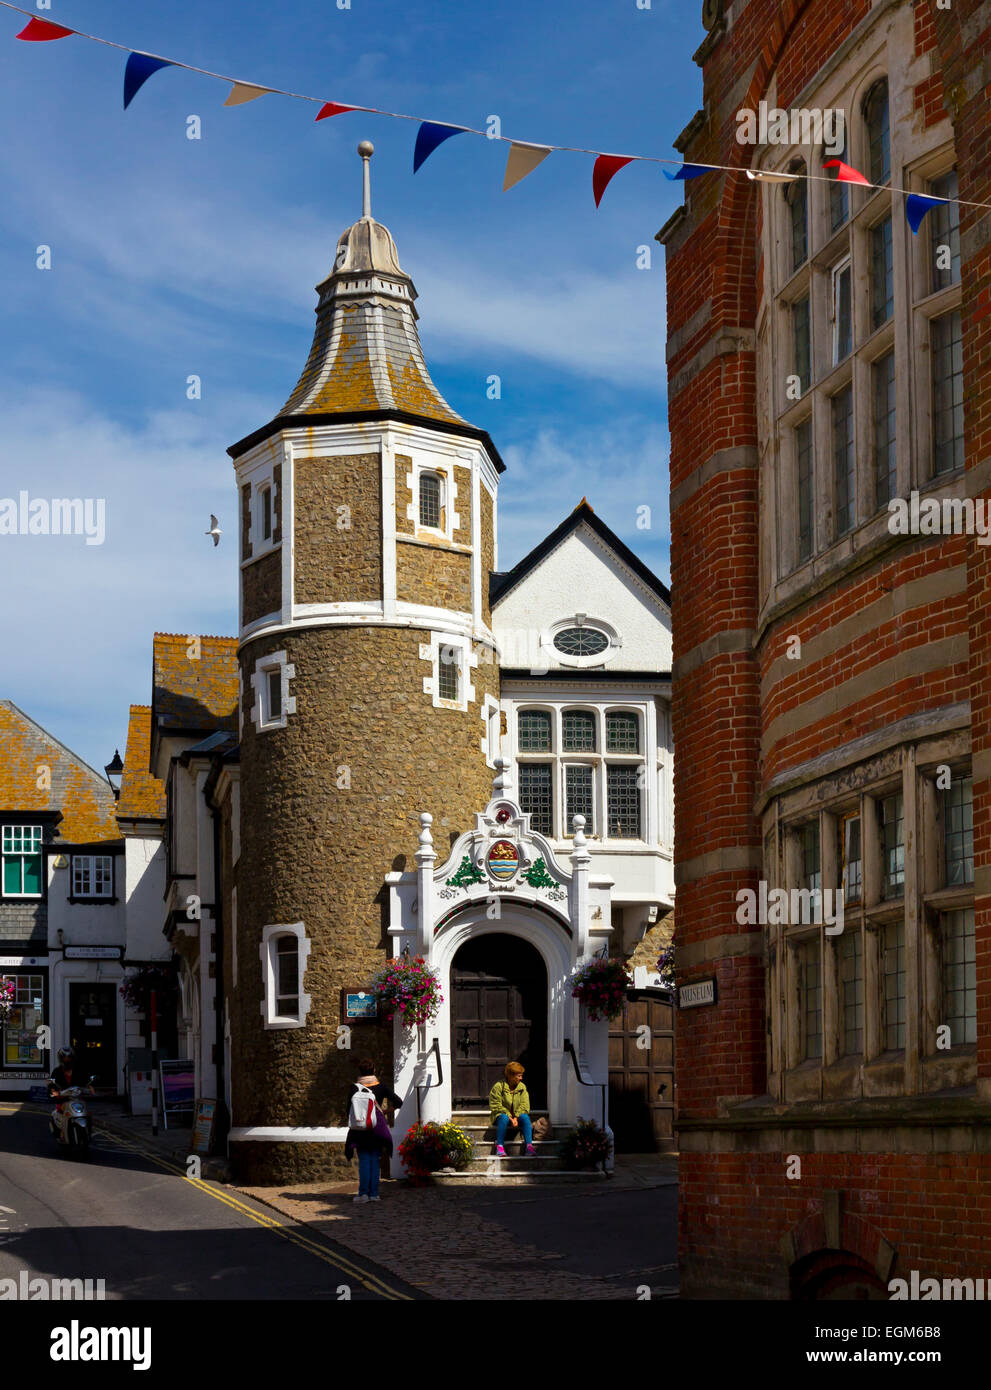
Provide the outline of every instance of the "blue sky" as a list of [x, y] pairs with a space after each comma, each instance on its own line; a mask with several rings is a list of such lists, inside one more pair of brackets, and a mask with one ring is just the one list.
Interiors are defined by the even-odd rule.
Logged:
[[[506, 145], [469, 135], [447, 141], [413, 177], [414, 124], [356, 112], [314, 124], [315, 107], [272, 95], [230, 110], [222, 83], [174, 68], [156, 74], [123, 112], [124, 54], [75, 37], [48, 44], [15, 43], [22, 16], [0, 9], [0, 168], [0, 270], [7, 325], [0, 341], [0, 495], [105, 497], [109, 534], [101, 547], [70, 537], [0, 537], [4, 651], [0, 690], [99, 768], [124, 741], [128, 703], [149, 701], [153, 630], [235, 634], [234, 478], [226, 447], [273, 417], [294, 384], [311, 340], [316, 283], [328, 272], [339, 233], [360, 214], [359, 138], [374, 140], [373, 213], [390, 228], [417, 288], [423, 346], [437, 386], [462, 415], [489, 431], [508, 465], [500, 493], [500, 569], [515, 563], [584, 496], [661, 577], [668, 580], [667, 457], [663, 252], [652, 238], [682, 197], [653, 164], [622, 169], [595, 210], [589, 155], [558, 153], [509, 193], [501, 192]], [[320, 97], [481, 127], [495, 113], [510, 137], [665, 157], [700, 102], [700, 72], [690, 59], [703, 34], [695, 1], [504, 0], [492, 5], [435, 0], [293, 0], [275, 6], [254, 0], [55, 1], [42, 17], [215, 71]], [[228, 534], [217, 550], [203, 534], [214, 511]], [[202, 400], [185, 399], [189, 374], [202, 378]], [[35, 268], [37, 246], [51, 246], [52, 270]], [[636, 529], [637, 506], [652, 507], [652, 530]], [[199, 115], [203, 139], [186, 139], [186, 120]], [[490, 374], [502, 378], [501, 400], [485, 397]], [[637, 270], [639, 246], [652, 247], [652, 269]]]

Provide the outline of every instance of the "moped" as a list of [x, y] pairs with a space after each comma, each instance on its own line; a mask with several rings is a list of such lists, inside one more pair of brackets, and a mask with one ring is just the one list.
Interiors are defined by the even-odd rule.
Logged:
[[66, 1146], [72, 1155], [88, 1158], [90, 1151], [91, 1123], [83, 1091], [92, 1086], [95, 1076], [84, 1086], [71, 1086], [52, 1097], [58, 1104], [49, 1121], [50, 1131], [58, 1144]]

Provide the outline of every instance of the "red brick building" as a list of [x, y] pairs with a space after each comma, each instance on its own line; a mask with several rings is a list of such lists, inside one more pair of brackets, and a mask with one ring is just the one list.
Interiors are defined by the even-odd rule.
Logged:
[[[991, 1264], [991, 630], [988, 549], [960, 525], [966, 499], [988, 499], [991, 476], [991, 213], [968, 202], [991, 203], [991, 4], [984, 0], [714, 0], [704, 6], [704, 105], [676, 143], [686, 160], [740, 169], [686, 182], [686, 202], [657, 235], [667, 251], [676, 807], [677, 967], [681, 984], [715, 977], [717, 1002], [678, 1014], [682, 1291], [687, 1297], [887, 1297], [892, 1278], [986, 1278]], [[738, 141], [738, 111], [843, 112], [846, 149]], [[812, 923], [741, 921], [739, 893], [766, 888], [845, 890], [843, 931]], [[938, 534], [897, 533], [888, 503], [912, 495], [945, 518]], [[875, 189], [822, 180], [830, 152], [861, 171]], [[902, 189], [942, 198], [913, 236]], [[798, 179], [745, 178], [744, 169]]]

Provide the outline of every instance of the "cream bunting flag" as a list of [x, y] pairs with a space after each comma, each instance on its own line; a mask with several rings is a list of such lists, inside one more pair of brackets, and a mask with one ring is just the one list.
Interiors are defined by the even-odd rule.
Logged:
[[515, 142], [509, 148], [502, 191], [506, 191], [531, 173], [551, 152], [550, 148]]
[[273, 90], [240, 82], [235, 82], [229, 95], [224, 103], [224, 107], [232, 107], [249, 102], [264, 94], [269, 93]]

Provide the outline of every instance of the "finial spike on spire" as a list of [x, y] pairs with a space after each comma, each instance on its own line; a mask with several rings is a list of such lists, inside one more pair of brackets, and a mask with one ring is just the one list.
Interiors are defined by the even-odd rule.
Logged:
[[363, 162], [363, 206], [362, 217], [371, 219], [370, 172], [370, 159], [374, 152], [374, 147], [371, 141], [364, 140], [358, 144], [357, 150]]

